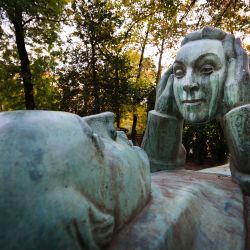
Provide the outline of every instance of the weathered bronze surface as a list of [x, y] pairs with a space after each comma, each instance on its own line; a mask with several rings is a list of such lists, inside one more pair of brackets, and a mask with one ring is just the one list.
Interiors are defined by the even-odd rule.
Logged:
[[73, 114], [61, 112], [37, 111], [0, 112], [0, 236], [0, 249], [20, 249], [24, 250], [33, 249], [100, 249], [109, 243], [115, 233], [119, 230], [145, 206], [150, 196], [150, 178], [148, 158], [143, 150], [133, 146], [124, 135], [115, 132], [113, 125], [114, 115], [109, 113], [83, 118]]
[[185, 250], [189, 249], [196, 250], [236, 250], [245, 249], [246, 240], [245, 235], [244, 208], [243, 195], [238, 185], [232, 182], [230, 177], [219, 176], [212, 174], [208, 174], [185, 170], [180, 170], [176, 171], [160, 171], [152, 174], [152, 198], [147, 206], [135, 219], [117, 235], [112, 242], [110, 249], [115, 250], [125, 250], [129, 249], [146, 250], [157, 250], [161, 249], [168, 250]]
[[235, 39], [234, 35], [225, 32], [216, 28], [210, 27], [206, 27], [200, 30], [195, 31], [187, 35], [182, 42], [182, 46], [178, 52], [174, 63], [163, 76], [158, 85], [156, 98], [155, 109], [149, 113], [147, 127], [143, 141], [143, 146], [149, 157], [152, 172], [167, 169], [176, 169], [182, 167], [185, 163], [185, 151], [181, 142], [183, 120], [198, 124], [208, 122], [213, 119], [218, 119], [221, 123], [227, 139], [231, 155], [230, 164], [233, 179], [241, 185], [246, 191], [250, 192], [250, 84], [249, 61], [248, 55], [242, 47], [239, 39]]

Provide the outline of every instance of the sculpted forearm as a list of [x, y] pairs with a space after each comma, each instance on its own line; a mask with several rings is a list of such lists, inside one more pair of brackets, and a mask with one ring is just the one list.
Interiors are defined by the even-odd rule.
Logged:
[[150, 161], [151, 172], [159, 171], [160, 170], [175, 169], [179, 168], [184, 165], [185, 161], [185, 150], [182, 144], [182, 131], [183, 121], [176, 118], [176, 117], [169, 115], [160, 113], [154, 110], [149, 112], [147, 129], [146, 130], [143, 141], [142, 146], [147, 153], [149, 157]]
[[250, 103], [233, 109], [225, 115], [223, 121], [223, 125], [228, 144], [230, 151], [231, 159], [231, 163], [238, 169], [242, 172], [250, 174]]

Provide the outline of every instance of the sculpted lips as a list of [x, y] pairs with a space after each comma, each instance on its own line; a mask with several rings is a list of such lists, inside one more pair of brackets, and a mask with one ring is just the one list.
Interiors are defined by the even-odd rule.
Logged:
[[188, 105], [196, 105], [200, 104], [205, 100], [201, 99], [193, 99], [189, 100], [183, 100], [182, 103]]

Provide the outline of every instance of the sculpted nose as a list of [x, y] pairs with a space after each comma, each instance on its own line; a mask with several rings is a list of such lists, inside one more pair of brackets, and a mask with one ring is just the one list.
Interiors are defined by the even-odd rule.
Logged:
[[186, 74], [186, 76], [183, 82], [183, 90], [187, 92], [191, 92], [196, 91], [199, 89], [199, 84], [195, 81], [194, 77], [194, 73], [193, 69], [188, 68]]
[[193, 91], [197, 91], [199, 88], [199, 84], [194, 82], [190, 82], [192, 83], [187, 83], [183, 85], [183, 87], [184, 91], [189, 92]]

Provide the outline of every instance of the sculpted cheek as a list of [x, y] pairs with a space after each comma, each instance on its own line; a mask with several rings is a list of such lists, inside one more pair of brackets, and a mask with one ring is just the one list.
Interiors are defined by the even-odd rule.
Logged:
[[173, 87], [174, 91], [174, 96], [176, 100], [177, 104], [179, 101], [180, 96], [179, 98], [180, 92], [179, 90], [180, 86], [180, 85], [179, 81], [175, 80], [174, 83]]
[[209, 103], [209, 100], [208, 100], [210, 97], [213, 91], [212, 90], [211, 81], [212, 83], [211, 78], [209, 75], [208, 77], [204, 77], [202, 80], [202, 87], [203, 95], [208, 101]]
[[211, 94], [210, 92], [211, 97], [209, 107], [209, 117], [212, 118], [215, 116], [218, 110], [218, 105], [221, 100], [220, 99], [221, 95], [220, 82], [219, 75], [217, 74], [212, 77], [211, 77], [210, 81], [211, 89]]

